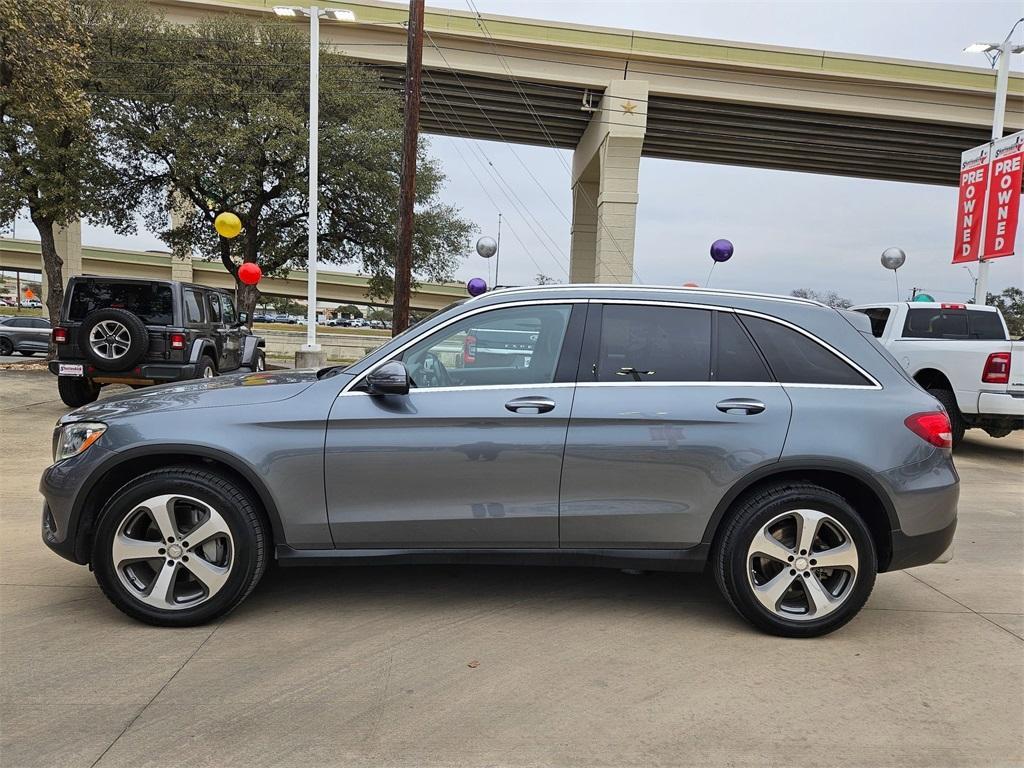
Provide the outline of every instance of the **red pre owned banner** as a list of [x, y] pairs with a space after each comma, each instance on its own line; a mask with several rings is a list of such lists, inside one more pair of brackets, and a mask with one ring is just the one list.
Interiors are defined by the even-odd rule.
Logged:
[[989, 170], [989, 153], [990, 145], [984, 145], [962, 153], [959, 194], [957, 206], [957, 220], [953, 259], [953, 264], [978, 261], [982, 237], [983, 215]]
[[1022, 177], [1024, 169], [1024, 136], [1017, 134], [993, 143], [986, 205], [985, 230], [982, 253], [982, 258], [992, 258], [1012, 255], [1018, 222]]

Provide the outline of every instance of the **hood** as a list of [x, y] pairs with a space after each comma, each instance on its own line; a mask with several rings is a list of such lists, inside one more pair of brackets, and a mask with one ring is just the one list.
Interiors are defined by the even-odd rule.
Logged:
[[232, 406], [249, 406], [282, 401], [299, 394], [317, 381], [316, 370], [298, 370], [239, 374], [160, 385], [109, 397], [75, 410], [61, 418], [58, 423], [91, 420], [105, 421], [111, 418], [163, 411]]

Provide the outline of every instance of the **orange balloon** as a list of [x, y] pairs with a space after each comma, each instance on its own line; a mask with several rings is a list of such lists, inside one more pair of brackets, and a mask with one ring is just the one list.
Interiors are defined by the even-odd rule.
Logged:
[[31, 289], [27, 288], [24, 291], [25, 298], [30, 300], [34, 298], [35, 296], [34, 292]]

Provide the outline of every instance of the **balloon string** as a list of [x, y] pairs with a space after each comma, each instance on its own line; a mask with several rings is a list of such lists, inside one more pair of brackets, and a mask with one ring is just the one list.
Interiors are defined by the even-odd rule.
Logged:
[[705, 282], [705, 288], [710, 287], [710, 284], [714, 269], [718, 262], [713, 259], [713, 263], [707, 278]]

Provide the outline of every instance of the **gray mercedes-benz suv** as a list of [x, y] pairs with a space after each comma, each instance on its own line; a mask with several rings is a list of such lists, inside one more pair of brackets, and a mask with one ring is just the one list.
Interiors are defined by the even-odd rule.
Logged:
[[[246, 374], [164, 386], [99, 401], [60, 418], [54, 437], [54, 463], [42, 476], [44, 542], [64, 557], [92, 567], [105, 594], [126, 614], [156, 625], [193, 625], [226, 614], [255, 587], [272, 556], [283, 565], [403, 562], [548, 563], [647, 569], [710, 570], [735, 610], [764, 630], [788, 636], [820, 635], [842, 626], [865, 604], [878, 573], [932, 562], [949, 547], [955, 530], [958, 480], [951, 458], [949, 420], [937, 401], [917, 386], [873, 339], [867, 317], [799, 299], [694, 289], [570, 285], [496, 291], [443, 309], [351, 366], [312, 371]], [[516, 354], [481, 356], [475, 336], [516, 337]]]

